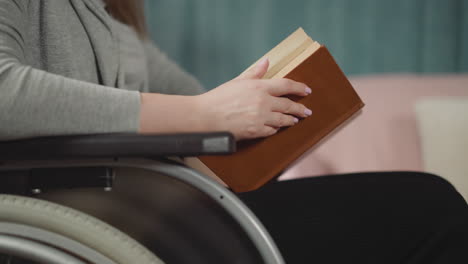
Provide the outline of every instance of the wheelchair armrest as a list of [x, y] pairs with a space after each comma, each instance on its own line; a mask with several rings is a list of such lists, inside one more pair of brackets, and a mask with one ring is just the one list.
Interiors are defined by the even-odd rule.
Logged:
[[0, 160], [37, 160], [60, 159], [86, 159], [128, 157], [153, 158], [167, 156], [178, 156], [183, 157], [192, 156], [229, 154], [234, 152], [236, 147], [235, 140], [232, 134], [225, 132], [217, 132], [213, 133], [188, 133], [147, 135], [131, 134], [108, 134], [88, 135], [66, 136], [46, 137], [0, 142]]

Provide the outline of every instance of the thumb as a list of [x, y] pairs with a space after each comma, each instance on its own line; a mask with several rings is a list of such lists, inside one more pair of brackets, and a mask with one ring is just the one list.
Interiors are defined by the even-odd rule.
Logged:
[[236, 78], [234, 79], [260, 79], [265, 75], [268, 70], [269, 66], [269, 60], [268, 58], [264, 58], [259, 61], [259, 62], [242, 73]]

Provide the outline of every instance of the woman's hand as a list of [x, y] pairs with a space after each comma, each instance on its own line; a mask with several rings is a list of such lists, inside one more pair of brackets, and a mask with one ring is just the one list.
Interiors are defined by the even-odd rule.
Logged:
[[140, 125], [139, 133], [164, 133], [229, 131], [239, 140], [270, 136], [274, 134], [282, 127], [295, 125], [300, 119], [309, 116], [312, 112], [304, 106], [281, 96], [291, 94], [302, 96], [308, 95], [311, 91], [306, 85], [287, 79], [275, 79], [265, 80], [261, 79], [268, 69], [269, 64], [268, 60], [264, 60], [248, 71], [236, 78], [204, 94], [196, 96], [186, 96], [145, 93], [141, 93]]
[[291, 95], [305, 96], [311, 93], [311, 89], [304, 84], [286, 79], [275, 79], [263, 80], [261, 79], [267, 71], [269, 64], [269, 60], [265, 59], [251, 69], [238, 77], [204, 94], [197, 96], [197, 100], [198, 108], [201, 112], [201, 121], [208, 130], [217, 131], [230, 131], [238, 140], [269, 136], [275, 134], [282, 127], [295, 125], [300, 120], [297, 118], [305, 118], [313, 113], [303, 105], [281, 96], [292, 94]]

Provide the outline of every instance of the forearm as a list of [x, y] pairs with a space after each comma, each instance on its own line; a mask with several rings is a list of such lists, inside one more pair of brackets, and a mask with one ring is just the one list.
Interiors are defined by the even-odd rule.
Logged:
[[205, 116], [201, 113], [197, 96], [189, 96], [171, 95], [148, 93], [141, 93], [140, 127], [139, 132], [142, 133], [157, 133], [200, 132], [209, 131], [210, 127]]
[[126, 133], [137, 132], [140, 102], [138, 92], [127, 91], [71, 79], [41, 71], [30, 67], [6, 62], [0, 58], [0, 107], [0, 140], [9, 140], [30, 137], [73, 134], [118, 133]]

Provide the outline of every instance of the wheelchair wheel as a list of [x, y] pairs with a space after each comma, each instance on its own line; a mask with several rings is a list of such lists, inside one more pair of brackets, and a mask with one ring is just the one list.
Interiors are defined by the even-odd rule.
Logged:
[[109, 225], [95, 218], [70, 208], [49, 202], [32, 198], [10, 195], [0, 195], [0, 264], [7, 263], [15, 264], [38, 263], [63, 264], [61, 263], [79, 264], [83, 263], [122, 264], [134, 263], [143, 264], [149, 263], [159, 264], [164, 263], [143, 246], [128, 236]]

